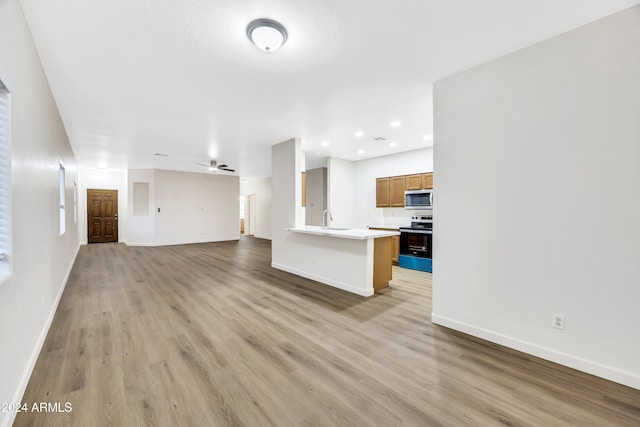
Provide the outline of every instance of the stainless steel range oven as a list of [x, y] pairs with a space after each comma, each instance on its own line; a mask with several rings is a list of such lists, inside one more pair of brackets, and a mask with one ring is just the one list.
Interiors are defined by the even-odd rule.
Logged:
[[412, 217], [411, 227], [400, 227], [400, 254], [424, 258], [432, 258], [432, 247], [433, 225], [433, 221], [431, 216], [422, 216], [420, 217]]

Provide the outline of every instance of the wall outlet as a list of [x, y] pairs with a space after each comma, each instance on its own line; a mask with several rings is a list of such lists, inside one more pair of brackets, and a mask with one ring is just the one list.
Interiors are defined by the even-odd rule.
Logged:
[[560, 314], [554, 313], [552, 316], [552, 326], [555, 328], [563, 330], [565, 329], [565, 318], [564, 314]]

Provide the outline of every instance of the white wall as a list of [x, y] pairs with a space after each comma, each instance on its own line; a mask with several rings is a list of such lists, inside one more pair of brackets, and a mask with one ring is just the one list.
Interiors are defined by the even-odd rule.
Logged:
[[411, 220], [411, 216], [432, 214], [430, 211], [421, 211], [407, 210], [403, 208], [376, 208], [376, 178], [429, 172], [433, 172], [433, 148], [416, 150], [363, 160], [355, 162], [354, 199], [357, 209], [355, 209], [355, 225], [359, 228], [365, 228], [369, 225], [391, 225], [408, 226]]
[[322, 168], [306, 169], [306, 196], [305, 223], [308, 225], [321, 225], [323, 212], [327, 207], [327, 168], [321, 167]]
[[120, 242], [127, 242], [127, 224], [128, 200], [127, 179], [127, 170], [100, 169], [80, 168], [78, 182], [78, 216], [80, 239], [82, 244], [87, 244], [88, 239], [87, 228], [87, 189], [93, 189], [118, 190], [118, 237]]
[[238, 240], [240, 236], [239, 203], [239, 178], [235, 176], [230, 176], [162, 170], [155, 170], [155, 244], [165, 245], [232, 240]]
[[[236, 240], [240, 238], [239, 203], [239, 177], [232, 176], [150, 169], [130, 169], [127, 175], [127, 244], [134, 246], [158, 246], [232, 240]], [[133, 215], [133, 185], [137, 182], [149, 183], [149, 216]]]
[[259, 238], [268, 239], [272, 238], [272, 185], [272, 177], [266, 178], [240, 181], [240, 194], [247, 196], [253, 194], [255, 195], [254, 220], [253, 228], [254, 236]]
[[328, 208], [331, 212], [333, 219], [330, 223], [331, 226], [342, 227], [357, 228], [356, 217], [356, 206], [354, 197], [355, 193], [355, 183], [356, 179], [354, 162], [333, 157], [330, 157], [328, 161], [327, 176], [327, 188]]
[[[435, 322], [640, 389], [640, 341], [637, 330], [640, 320], [640, 269], [638, 259], [640, 252], [640, 56], [640, 6], [628, 10], [435, 83], [435, 173], [438, 197], [434, 210], [438, 228], [434, 241], [433, 318]], [[550, 325], [553, 312], [566, 315], [566, 330], [555, 329]]]
[[292, 252], [297, 249], [289, 244], [290, 234], [285, 228], [304, 226], [303, 208], [301, 206], [301, 183], [302, 161], [301, 141], [297, 139], [292, 139], [272, 146], [272, 265], [287, 265]]
[[[128, 169], [128, 178], [127, 191], [128, 195], [127, 218], [126, 237], [127, 244], [134, 246], [155, 245], [155, 218], [157, 210], [155, 200], [155, 170], [151, 169]], [[149, 183], [149, 215], [134, 215], [133, 190], [133, 183]]]
[[[73, 221], [73, 182], [78, 180], [77, 165], [56, 106], [26, 24], [18, 0], [0, 0], [0, 78], [10, 89], [12, 144], [12, 276], [0, 285], [0, 402], [20, 402], [25, 388], [49, 327], [79, 246], [78, 227]], [[58, 172], [60, 159], [66, 168], [66, 233], [60, 237], [59, 225]], [[16, 413], [0, 412], [0, 426], [10, 425]]]
[[327, 179], [328, 183], [328, 204], [334, 218], [332, 225], [356, 228], [365, 228], [370, 225], [396, 225], [400, 226], [409, 225], [412, 215], [431, 215], [432, 211], [415, 211], [402, 208], [376, 208], [376, 178], [429, 172], [433, 172], [433, 148], [426, 148], [353, 162], [337, 158], [329, 158]]

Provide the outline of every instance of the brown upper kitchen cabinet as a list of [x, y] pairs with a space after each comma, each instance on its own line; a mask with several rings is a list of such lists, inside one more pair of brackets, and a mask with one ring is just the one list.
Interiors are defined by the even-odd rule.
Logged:
[[400, 176], [396, 177], [390, 177], [390, 207], [404, 207], [405, 178], [405, 176]]
[[376, 207], [404, 207], [405, 176], [396, 176], [398, 177], [376, 178]]
[[376, 207], [390, 207], [390, 201], [389, 182], [390, 178], [376, 178]]
[[422, 174], [422, 189], [433, 189], [433, 173], [424, 173], [426, 174]]
[[376, 178], [376, 207], [404, 207], [404, 192], [410, 190], [433, 189], [433, 172], [391, 177]]
[[419, 190], [423, 188], [422, 178], [422, 174], [417, 174], [413, 175], [406, 175], [405, 178], [405, 190]]

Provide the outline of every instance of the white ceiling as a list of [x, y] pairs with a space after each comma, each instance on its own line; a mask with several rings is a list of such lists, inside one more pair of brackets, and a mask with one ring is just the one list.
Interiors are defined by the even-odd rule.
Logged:
[[[432, 83], [443, 77], [542, 40], [636, 4], [639, 0], [397, 0], [58, 0], [21, 0], [55, 99], [80, 166], [96, 167], [101, 160], [116, 168], [160, 168], [206, 172], [194, 162], [207, 162], [211, 157], [236, 168], [243, 178], [270, 176], [271, 145], [293, 137], [301, 138], [303, 147], [317, 156], [330, 155], [352, 160], [378, 156], [433, 145], [423, 137], [432, 133]], [[290, 38], [276, 53], [264, 53], [251, 44], [245, 33], [247, 24], [255, 18], [272, 18], [286, 26]], [[395, 129], [388, 125], [395, 119], [403, 124]], [[353, 136], [358, 129], [366, 132], [362, 138]], [[386, 142], [372, 141], [379, 136], [387, 138]], [[167, 153], [169, 157], [157, 157], [153, 153]]]

